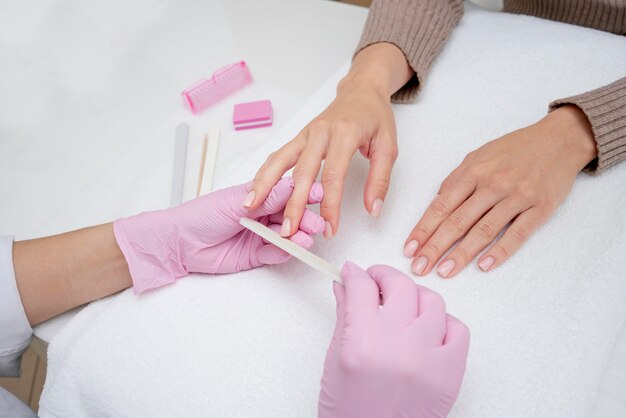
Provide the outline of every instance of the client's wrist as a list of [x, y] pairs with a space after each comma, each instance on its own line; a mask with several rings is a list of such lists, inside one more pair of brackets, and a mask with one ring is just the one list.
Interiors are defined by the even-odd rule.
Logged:
[[390, 43], [382, 42], [367, 46], [356, 55], [353, 61], [349, 72], [341, 81], [338, 86], [337, 90], [339, 95], [343, 91], [355, 88], [369, 88], [384, 97], [389, 97], [399, 89], [410, 79], [413, 74], [412, 70], [407, 62], [403, 52], [395, 45]]
[[554, 134], [555, 139], [562, 142], [566, 154], [579, 171], [583, 168], [597, 157], [597, 146], [590, 122], [584, 112], [577, 105], [565, 105], [554, 110], [544, 117], [541, 122], [546, 128], [551, 130]]

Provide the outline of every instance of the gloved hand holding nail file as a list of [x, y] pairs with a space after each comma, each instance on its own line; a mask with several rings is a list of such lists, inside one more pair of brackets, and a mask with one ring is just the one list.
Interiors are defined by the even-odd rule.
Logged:
[[[172, 283], [190, 273], [232, 273], [268, 264], [278, 264], [288, 260], [290, 255], [242, 227], [238, 221], [243, 217], [252, 218], [275, 231], [280, 231], [284, 207], [293, 190], [294, 184], [292, 178], [283, 178], [274, 187], [261, 206], [254, 210], [249, 210], [244, 207], [246, 195], [250, 192], [251, 183], [234, 186], [213, 192], [170, 209], [148, 212], [115, 221], [114, 226], [115, 237], [127, 261], [133, 282], [133, 287], [136, 294]], [[307, 210], [297, 232], [290, 237], [291, 241], [307, 249], [313, 245], [312, 235], [322, 233], [324, 229], [324, 220], [312, 211]], [[309, 204], [319, 203], [324, 195], [320, 183], [314, 183], [309, 194]]]
[[365, 271], [349, 261], [340, 270], [325, 260], [296, 245], [254, 220], [241, 218], [242, 225], [319, 271], [332, 277], [337, 306], [337, 318], [334, 334], [326, 355], [318, 408], [320, 418], [344, 418], [413, 417], [426, 418], [447, 416], [458, 395], [465, 369], [469, 344], [469, 329], [453, 316], [447, 314], [442, 296], [424, 287], [416, 285], [411, 278], [390, 266], [382, 265], [372, 266]]
[[439, 418], [447, 416], [457, 398], [465, 370], [469, 344], [469, 330], [463, 323], [447, 313], [442, 297], [429, 289], [415, 284], [412, 279], [394, 268], [384, 265], [371, 266], [366, 271], [351, 262], [346, 262], [341, 271], [342, 285], [333, 282], [337, 306], [337, 317], [334, 334], [326, 354], [317, 414], [321, 418], [373, 418], [388, 417]]

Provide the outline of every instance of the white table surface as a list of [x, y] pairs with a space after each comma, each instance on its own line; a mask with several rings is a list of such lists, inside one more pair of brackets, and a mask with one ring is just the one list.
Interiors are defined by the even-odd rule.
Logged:
[[[180, 90], [200, 78], [206, 77], [223, 65], [243, 59], [248, 63], [255, 81], [254, 91], [240, 94], [241, 101], [269, 98], [273, 101], [275, 116], [274, 127], [250, 131], [240, 144], [230, 148], [230, 154], [251, 152], [293, 114], [320, 85], [350, 57], [358, 40], [368, 11], [364, 8], [323, 0], [201, 0], [185, 2], [170, 0], [133, 0], [124, 2], [55, 0], [36, 2], [7, 1], [0, 3], [0, 176], [0, 235], [14, 235], [19, 240], [63, 231], [65, 226], [55, 223], [51, 215], [67, 201], [87, 187], [93, 187], [92, 181], [127, 150], [150, 134], [161, 121], [181, 111]], [[73, 315], [72, 311], [34, 330], [40, 338], [48, 342]], [[218, 122], [226, 127], [232, 102], [217, 108]], [[266, 94], [262, 97], [251, 97], [251, 94]]]

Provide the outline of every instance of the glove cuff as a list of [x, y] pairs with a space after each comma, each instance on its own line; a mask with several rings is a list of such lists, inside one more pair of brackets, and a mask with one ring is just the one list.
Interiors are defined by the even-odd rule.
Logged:
[[133, 284], [133, 292], [137, 294], [173, 283], [178, 279], [188, 275], [182, 261], [178, 243], [178, 235], [176, 226], [163, 211], [141, 213], [135, 216], [116, 220], [113, 225], [115, 238], [128, 264]]

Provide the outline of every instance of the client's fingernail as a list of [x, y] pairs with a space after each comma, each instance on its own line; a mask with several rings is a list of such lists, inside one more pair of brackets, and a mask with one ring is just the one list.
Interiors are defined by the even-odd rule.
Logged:
[[437, 270], [438, 274], [443, 277], [447, 277], [454, 268], [455, 266], [455, 261], [451, 259], [448, 259], [439, 266]]
[[329, 221], [325, 221], [324, 236], [327, 239], [331, 239], [333, 236], [332, 226], [330, 222]]
[[376, 198], [372, 204], [371, 210], [370, 214], [375, 218], [379, 217], [383, 207], [383, 202], [380, 198]]
[[403, 252], [405, 256], [410, 258], [414, 256], [415, 253], [419, 246], [419, 244], [416, 240], [412, 240], [408, 242], [404, 248]]
[[283, 220], [281, 228], [281, 232], [280, 235], [284, 237], [288, 237], [291, 233], [291, 221], [289, 217], [287, 217], [283, 219]]
[[412, 272], [417, 275], [421, 275], [423, 272], [428, 263], [428, 259], [424, 256], [420, 256], [415, 262], [412, 267]]
[[487, 271], [493, 264], [495, 260], [492, 256], [489, 256], [485, 258], [478, 263], [479, 267], [484, 271]]
[[243, 203], [243, 207], [250, 207], [252, 204], [254, 200], [255, 196], [255, 191], [253, 190], [247, 194]]

